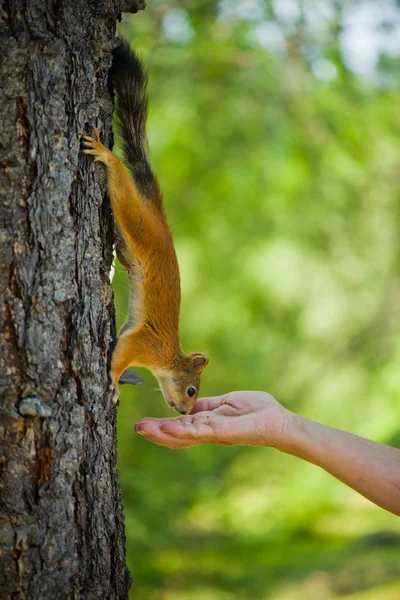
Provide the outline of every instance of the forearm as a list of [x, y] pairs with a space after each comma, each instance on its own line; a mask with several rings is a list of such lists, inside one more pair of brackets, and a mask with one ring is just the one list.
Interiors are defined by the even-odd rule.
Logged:
[[376, 504], [395, 514], [400, 516], [400, 450], [359, 437], [355, 435], [314, 422], [294, 414], [290, 413], [289, 423], [284, 442], [280, 450], [298, 457], [317, 465]]

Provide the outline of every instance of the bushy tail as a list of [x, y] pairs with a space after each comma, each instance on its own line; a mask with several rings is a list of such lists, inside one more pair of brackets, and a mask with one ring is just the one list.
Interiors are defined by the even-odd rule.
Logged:
[[113, 61], [111, 71], [111, 82], [117, 94], [117, 106], [116, 110], [118, 131], [121, 137], [124, 161], [131, 172], [138, 190], [144, 198], [160, 203], [161, 199], [158, 182], [151, 169], [148, 157], [148, 150], [146, 134], [147, 105], [148, 103], [146, 90], [147, 82], [147, 75], [144, 67], [140, 59], [130, 48], [129, 44], [125, 41], [121, 41], [113, 52]]

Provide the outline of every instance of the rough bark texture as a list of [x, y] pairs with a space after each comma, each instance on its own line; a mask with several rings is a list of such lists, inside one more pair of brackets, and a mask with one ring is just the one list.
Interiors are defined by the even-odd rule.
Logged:
[[130, 580], [125, 564], [125, 543], [120, 488], [116, 464], [116, 409], [110, 397], [108, 369], [115, 329], [109, 273], [112, 257], [113, 226], [103, 172], [79, 152], [78, 134], [98, 126], [109, 144], [113, 103], [107, 90], [107, 78], [120, 0], [7, 0], [2, 2], [0, 16], [2, 51], [1, 69], [2, 93], [0, 122], [3, 167], [1, 178], [0, 233], [0, 599], [126, 599]]

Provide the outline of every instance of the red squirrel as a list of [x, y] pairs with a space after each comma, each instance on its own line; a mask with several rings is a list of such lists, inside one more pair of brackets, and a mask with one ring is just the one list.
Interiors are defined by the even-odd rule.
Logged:
[[171, 232], [168, 225], [158, 181], [151, 168], [149, 160], [146, 133], [147, 105], [147, 75], [141, 61], [124, 40], [114, 49], [111, 78], [117, 97], [117, 121], [122, 143], [123, 157], [130, 174], [117, 157], [101, 143], [98, 129], [93, 131], [93, 136], [82, 136], [82, 152], [94, 156], [94, 162], [104, 163], [107, 171], [109, 196], [116, 225], [117, 244], [116, 249], [118, 258], [128, 271], [130, 282], [130, 299], [128, 320], [121, 330], [112, 356], [111, 373], [116, 397], [118, 396], [117, 385], [121, 375], [129, 366], [141, 366], [150, 369], [159, 381], [166, 402], [184, 415], [190, 412], [197, 398], [200, 385], [200, 375], [210, 360], [202, 353], [185, 354], [181, 349], [179, 338], [179, 318], [181, 294], [179, 269]]

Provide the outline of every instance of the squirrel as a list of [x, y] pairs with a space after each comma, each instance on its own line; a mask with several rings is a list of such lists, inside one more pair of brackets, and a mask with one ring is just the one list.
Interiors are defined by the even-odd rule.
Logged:
[[119, 159], [101, 143], [99, 131], [94, 128], [92, 136], [83, 135], [81, 139], [82, 153], [94, 156], [94, 162], [103, 163], [106, 167], [110, 200], [116, 226], [116, 250], [118, 258], [128, 272], [130, 283], [129, 318], [120, 331], [111, 361], [111, 375], [115, 398], [118, 398], [118, 382], [122, 373], [130, 366], [140, 366], [151, 370], [158, 380], [166, 402], [182, 414], [188, 414], [194, 405], [199, 392], [201, 373], [210, 361], [203, 353], [185, 354], [181, 349], [179, 337], [179, 318], [181, 297], [179, 268], [172, 236], [165, 213], [159, 183], [150, 166], [146, 133], [147, 107], [147, 74], [141, 61], [126, 41], [120, 41], [113, 53], [113, 61], [110, 74], [113, 87], [117, 95], [117, 124], [122, 142], [123, 159], [130, 173], [125, 168]]

